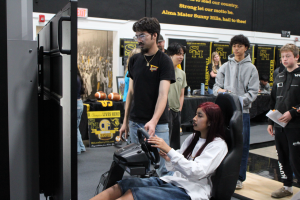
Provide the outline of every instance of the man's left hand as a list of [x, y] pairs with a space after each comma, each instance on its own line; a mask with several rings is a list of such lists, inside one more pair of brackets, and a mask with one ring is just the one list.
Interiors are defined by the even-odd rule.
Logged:
[[292, 117], [289, 111], [287, 111], [282, 115], [283, 116], [278, 119], [280, 122], [288, 123], [292, 118]]

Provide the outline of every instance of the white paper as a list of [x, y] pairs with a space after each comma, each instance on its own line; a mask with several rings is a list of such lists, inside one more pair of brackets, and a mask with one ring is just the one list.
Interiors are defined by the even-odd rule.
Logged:
[[276, 123], [283, 127], [284, 127], [288, 124], [287, 123], [281, 122], [277, 120], [283, 115], [277, 110], [274, 111], [270, 110], [266, 115], [266, 116]]

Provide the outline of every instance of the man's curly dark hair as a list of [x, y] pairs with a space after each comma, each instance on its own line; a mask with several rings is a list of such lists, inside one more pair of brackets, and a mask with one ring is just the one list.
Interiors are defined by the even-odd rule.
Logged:
[[141, 32], [146, 31], [151, 34], [151, 39], [153, 35], [155, 33], [157, 33], [156, 43], [158, 43], [158, 39], [160, 34], [160, 26], [159, 21], [155, 18], [144, 17], [142, 18], [133, 24], [133, 31], [136, 32]]
[[250, 47], [250, 43], [248, 39], [248, 38], [241, 34], [239, 35], [237, 35], [232, 38], [231, 37], [230, 46], [233, 46], [235, 44], [239, 44], [246, 45], [244, 46], [249, 48]]

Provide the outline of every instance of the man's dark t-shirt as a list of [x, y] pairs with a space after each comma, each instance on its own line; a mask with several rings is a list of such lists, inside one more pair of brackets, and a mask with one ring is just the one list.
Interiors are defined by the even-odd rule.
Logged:
[[[152, 119], [154, 113], [159, 91], [160, 80], [170, 80], [173, 84], [175, 81], [175, 75], [173, 63], [169, 57], [161, 51], [159, 49], [155, 56], [145, 56], [144, 55], [140, 53], [133, 56], [130, 59], [128, 67], [128, 76], [133, 80], [134, 86], [133, 84], [134, 91], [132, 104], [129, 119], [132, 121], [142, 123], [146, 123]], [[166, 105], [165, 109], [158, 122], [160, 124], [168, 123], [168, 106]], [[148, 67], [145, 58], [145, 57], [149, 63], [150, 62]]]

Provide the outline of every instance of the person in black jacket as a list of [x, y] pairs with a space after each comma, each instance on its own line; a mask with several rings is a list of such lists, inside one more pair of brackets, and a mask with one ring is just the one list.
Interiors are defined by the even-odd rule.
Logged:
[[277, 198], [281, 198], [287, 196], [292, 195], [293, 171], [300, 184], [300, 113], [298, 113], [296, 108], [299, 108], [300, 100], [300, 69], [297, 63], [299, 56], [299, 49], [293, 44], [286, 44], [281, 49], [282, 64], [287, 68], [277, 76], [273, 84], [273, 88], [271, 92], [270, 108], [271, 110], [275, 109], [284, 115], [278, 119], [280, 122], [284, 122], [288, 124], [284, 128], [275, 123], [275, 125], [269, 118], [268, 133], [273, 136], [273, 125], [275, 130], [275, 142], [278, 155], [279, 167], [281, 171], [281, 175], [284, 185], [285, 186], [273, 192], [270, 196]]

